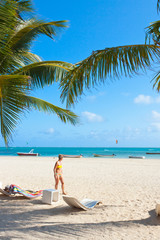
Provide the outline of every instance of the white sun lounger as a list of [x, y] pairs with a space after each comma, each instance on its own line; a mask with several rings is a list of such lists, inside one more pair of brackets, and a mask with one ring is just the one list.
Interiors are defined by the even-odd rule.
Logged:
[[0, 192], [4, 195], [9, 196], [14, 195], [6, 191], [1, 188], [0, 187]]
[[97, 201], [89, 199], [84, 199], [81, 201], [80, 201], [77, 199], [76, 198], [65, 195], [63, 195], [63, 199], [69, 206], [85, 210], [85, 211], [89, 209], [92, 209], [95, 205], [99, 203], [99, 201]]
[[2, 182], [0, 182], [0, 192], [4, 195], [10, 196], [12, 194], [2, 189]]
[[4, 195], [9, 196], [14, 195], [2, 189], [2, 182], [0, 182], [0, 192]]

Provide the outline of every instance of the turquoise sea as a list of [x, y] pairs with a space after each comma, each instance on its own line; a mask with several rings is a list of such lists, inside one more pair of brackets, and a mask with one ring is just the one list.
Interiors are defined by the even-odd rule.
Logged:
[[154, 155], [155, 154], [151, 155], [146, 154], [146, 152], [160, 153], [160, 148], [117, 148], [97, 147], [48, 147], [11, 147], [7, 148], [4, 147], [0, 148], [0, 155], [13, 156], [17, 156], [17, 152], [28, 152], [32, 149], [34, 149], [34, 152], [40, 154], [40, 156], [58, 156], [58, 154], [74, 155], [78, 155], [81, 154], [85, 157], [93, 157], [93, 153], [100, 154], [108, 155], [115, 154], [115, 158], [129, 158], [127, 157], [131, 155], [134, 156], [144, 156], [147, 158], [153, 158], [160, 159], [160, 154]]

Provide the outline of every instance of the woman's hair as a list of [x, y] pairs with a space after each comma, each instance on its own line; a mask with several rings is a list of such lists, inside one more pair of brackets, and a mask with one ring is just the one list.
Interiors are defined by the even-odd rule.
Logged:
[[63, 157], [63, 155], [61, 154], [60, 155], [59, 153], [58, 158], [60, 161]]

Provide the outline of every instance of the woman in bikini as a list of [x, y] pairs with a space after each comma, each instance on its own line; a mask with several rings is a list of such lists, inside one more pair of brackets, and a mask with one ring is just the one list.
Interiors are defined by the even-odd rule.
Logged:
[[64, 183], [62, 169], [62, 165], [63, 155], [61, 154], [59, 154], [58, 159], [59, 160], [55, 163], [54, 170], [55, 185], [55, 189], [59, 189], [58, 188], [59, 179], [61, 181], [62, 193], [62, 194], [66, 195], [65, 191], [64, 190]]

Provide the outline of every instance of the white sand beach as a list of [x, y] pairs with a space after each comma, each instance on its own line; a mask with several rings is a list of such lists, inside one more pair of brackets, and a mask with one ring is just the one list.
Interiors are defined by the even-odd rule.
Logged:
[[[42, 204], [41, 198], [29, 200], [22, 197], [6, 197], [0, 193], [0, 239], [92, 239], [121, 240], [119, 239], [130, 240], [134, 239], [147, 240], [160, 239], [160, 217], [156, 217], [155, 212], [155, 207], [156, 203], [160, 203], [160, 160], [150, 159], [130, 159], [83, 158], [79, 159], [63, 159], [63, 168], [65, 183], [65, 188], [68, 194], [76, 197], [80, 200], [84, 198], [89, 198], [101, 201], [103, 203], [88, 212], [70, 208], [62, 199], [62, 195], [59, 202], [52, 205]], [[24, 189], [36, 190], [54, 188], [53, 167], [57, 158], [49, 157], [6, 157], [0, 156], [0, 180], [4, 186], [8, 184], [15, 184]]]

